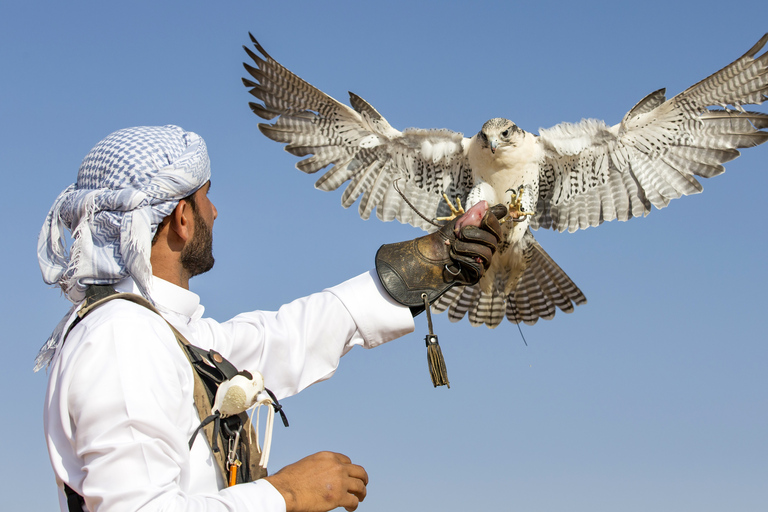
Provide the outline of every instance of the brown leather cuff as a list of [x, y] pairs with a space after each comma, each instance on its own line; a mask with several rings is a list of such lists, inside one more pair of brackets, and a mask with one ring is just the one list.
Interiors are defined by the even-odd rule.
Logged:
[[452, 261], [447, 257], [434, 259], [423, 253], [419, 247], [419, 239], [409, 241], [384, 245], [378, 250], [375, 260], [377, 273], [382, 284], [393, 299], [406, 306], [415, 307], [424, 305], [422, 294], [426, 293], [430, 304], [451, 287], [454, 283], [446, 280], [443, 276], [446, 267]]

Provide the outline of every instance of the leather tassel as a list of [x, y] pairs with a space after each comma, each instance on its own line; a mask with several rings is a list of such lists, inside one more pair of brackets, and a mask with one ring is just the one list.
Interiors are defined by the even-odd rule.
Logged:
[[442, 352], [438, 342], [438, 337], [433, 333], [433, 329], [430, 309], [426, 293], [421, 295], [424, 302], [428, 323], [429, 333], [425, 339], [427, 350], [427, 359], [431, 379], [434, 387], [446, 385], [450, 389], [450, 385], [447, 374], [447, 370]]

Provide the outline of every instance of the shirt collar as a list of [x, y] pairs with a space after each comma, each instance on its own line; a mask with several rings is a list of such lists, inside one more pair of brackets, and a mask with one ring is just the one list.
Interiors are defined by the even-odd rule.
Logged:
[[[204, 308], [200, 303], [200, 297], [195, 293], [152, 275], [151, 282], [151, 295], [156, 307], [162, 312], [168, 312], [177, 314], [190, 319], [198, 319], [203, 315]], [[128, 277], [114, 285], [115, 291], [140, 294], [138, 287], [132, 277]]]

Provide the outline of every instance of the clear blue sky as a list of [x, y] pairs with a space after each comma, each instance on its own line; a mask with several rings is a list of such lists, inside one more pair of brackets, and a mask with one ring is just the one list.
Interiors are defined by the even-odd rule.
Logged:
[[[38, 230], [55, 196], [74, 180], [82, 158], [96, 142], [119, 127], [175, 123], [206, 138], [213, 164], [213, 199], [219, 210], [215, 231], [216, 269], [192, 282], [212, 317], [223, 320], [246, 309], [269, 309], [370, 269], [378, 245], [418, 235], [412, 227], [358, 219], [356, 208], [341, 209], [340, 194], [315, 191], [313, 178], [293, 168], [297, 160], [260, 134], [240, 80], [249, 30], [286, 67], [343, 102], [349, 89], [372, 103], [396, 127], [448, 128], [472, 135], [490, 117], [507, 116], [529, 131], [591, 116], [615, 124], [644, 95], [664, 86], [672, 96], [743, 54], [768, 30], [764, 1], [650, 1], [638, 2], [307, 2], [4, 2], [0, 10], [0, 147], [5, 197], [0, 206], [5, 225], [2, 261], [7, 290], [2, 296], [4, 420], [0, 423], [0, 479], [4, 510], [55, 510], [56, 496], [41, 427], [46, 374], [32, 374], [33, 357], [69, 304], [41, 280], [35, 253]], [[721, 176], [705, 182], [703, 194], [680, 199], [643, 219], [611, 223], [574, 234], [537, 233], [538, 240], [588, 296], [588, 305], [523, 330], [529, 346], [511, 323], [492, 330], [434, 318], [453, 386], [433, 390], [426, 371], [423, 315], [414, 334], [373, 351], [355, 350], [346, 357], [334, 378], [284, 402], [292, 427], [275, 427], [271, 471], [323, 448], [346, 453], [370, 472], [369, 496], [359, 510], [371, 512], [502, 510], [534, 512], [763, 511], [768, 509], [768, 339], [763, 321], [768, 313], [764, 207], [768, 185], [767, 145], [745, 151]]]

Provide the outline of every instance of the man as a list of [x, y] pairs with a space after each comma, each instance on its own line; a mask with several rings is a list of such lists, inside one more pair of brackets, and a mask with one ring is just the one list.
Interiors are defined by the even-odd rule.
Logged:
[[[402, 250], [382, 262], [385, 286], [373, 271], [319, 293], [295, 301], [274, 312], [248, 312], [222, 323], [204, 317], [198, 296], [189, 291], [189, 279], [213, 267], [212, 228], [218, 212], [206, 194], [210, 188], [210, 164], [203, 139], [176, 126], [130, 128], [115, 132], [96, 145], [82, 162], [76, 183], [64, 190], [53, 204], [39, 237], [38, 254], [44, 281], [58, 285], [74, 304], [39, 354], [36, 368], [51, 365], [45, 408], [45, 433], [63, 510], [67, 510], [65, 487], [82, 497], [89, 511], [182, 510], [326, 511], [340, 506], [353, 511], [365, 496], [368, 477], [364, 469], [340, 453], [316, 453], [256, 482], [227, 487], [206, 441], [187, 444], [201, 422], [193, 400], [194, 374], [168, 322], [192, 344], [206, 350], [215, 349], [239, 369], [260, 371], [277, 398], [289, 396], [333, 374], [342, 355], [358, 344], [369, 349], [412, 331], [417, 305], [401, 298], [402, 289], [424, 289], [431, 302], [456, 279], [475, 280], [482, 274], [498, 242], [500, 229], [495, 215], [485, 214], [481, 228], [469, 226], [454, 234], [453, 225], [414, 242], [418, 253], [403, 266]], [[112, 285], [116, 291], [138, 294], [151, 301], [163, 317], [129, 300], [113, 300], [95, 309], [75, 324], [76, 313], [87, 293], [99, 285]], [[70, 251], [65, 248], [64, 229], [72, 232]]]

